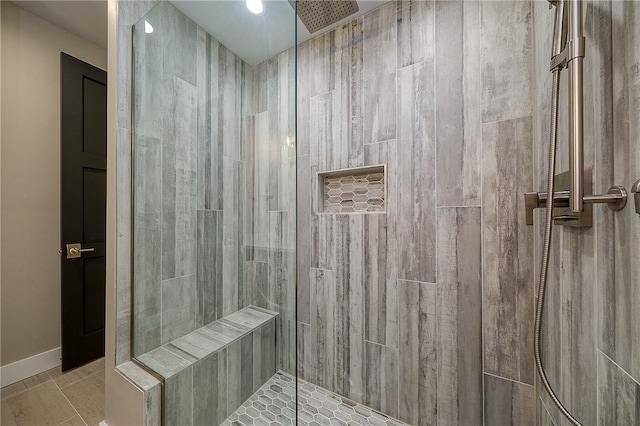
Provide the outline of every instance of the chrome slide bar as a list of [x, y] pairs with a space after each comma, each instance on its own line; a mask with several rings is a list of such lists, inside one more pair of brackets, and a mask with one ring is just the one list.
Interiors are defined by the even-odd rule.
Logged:
[[585, 51], [585, 40], [583, 36], [582, 17], [582, 0], [573, 0], [568, 2], [569, 39], [567, 43], [567, 62], [569, 70], [569, 111], [570, 167], [571, 181], [569, 205], [571, 212], [580, 213], [584, 207], [584, 186], [583, 182], [584, 156], [583, 111], [583, 62]]

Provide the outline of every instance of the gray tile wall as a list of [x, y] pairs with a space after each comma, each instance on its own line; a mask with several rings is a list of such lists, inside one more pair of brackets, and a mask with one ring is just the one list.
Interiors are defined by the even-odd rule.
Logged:
[[[298, 366], [301, 377], [412, 424], [525, 424], [535, 418], [535, 403], [532, 348], [533, 292], [533, 229], [523, 227], [522, 193], [533, 186], [532, 15], [530, 2], [429, 1], [395, 1], [298, 46]], [[387, 208], [384, 215], [318, 215], [315, 173], [386, 163]], [[501, 408], [506, 399], [511, 401], [509, 413]]]
[[[486, 424], [527, 424], [538, 413], [538, 424], [560, 424], [558, 413], [539, 389], [536, 412], [532, 355], [533, 270], [537, 268], [540, 232], [521, 228], [521, 192], [543, 188], [548, 134], [549, 94], [548, 54], [553, 19], [546, 2], [438, 2], [430, 1], [399, 1], [301, 45], [298, 51], [298, 277], [297, 354], [301, 376], [331, 389], [340, 390], [416, 424], [440, 422], [481, 423], [483, 414]], [[544, 333], [545, 361], [551, 378], [570, 408], [577, 408], [587, 423], [635, 423], [638, 407], [640, 323], [637, 315], [639, 271], [630, 254], [640, 239], [640, 225], [631, 208], [615, 214], [596, 206], [595, 226], [589, 231], [560, 230], [555, 232], [547, 320], [560, 324], [560, 333]], [[638, 118], [638, 40], [640, 4], [600, 1], [585, 3], [585, 31], [588, 38], [585, 80], [586, 163], [594, 163], [596, 192], [603, 192], [614, 183], [629, 186], [640, 174], [640, 157], [634, 144], [640, 133]], [[267, 307], [279, 288], [268, 281], [280, 273], [270, 265], [269, 237], [282, 221], [282, 200], [292, 192], [261, 187], [283, 164], [294, 167], [290, 154], [272, 154], [267, 167], [254, 159], [269, 154], [260, 138], [276, 144], [294, 120], [280, 116], [272, 95], [293, 90], [291, 74], [278, 76], [281, 55], [249, 71], [251, 86], [245, 92], [251, 112], [239, 132], [255, 136], [255, 144], [225, 145], [218, 136], [197, 137], [198, 150], [210, 146], [245, 165], [245, 180], [237, 183], [254, 196], [243, 222], [247, 288], [237, 295]], [[414, 201], [430, 211], [391, 209], [383, 216], [344, 220], [317, 215], [312, 184], [315, 172], [378, 163], [388, 164], [389, 203]], [[223, 230], [224, 170], [216, 164], [222, 157], [198, 156], [197, 173], [196, 204], [199, 211], [193, 233], [210, 242]], [[148, 151], [146, 169], [162, 158], [162, 123], [145, 119], [149, 126], [135, 142]], [[161, 171], [155, 169], [139, 184], [148, 197], [136, 198], [151, 213], [159, 199]], [[420, 403], [409, 404], [399, 396], [396, 406], [393, 369], [420, 395]], [[126, 356], [126, 292], [119, 292], [119, 357]], [[119, 105], [119, 153], [125, 154], [130, 127], [127, 104]], [[198, 135], [208, 135], [221, 118], [198, 107]], [[356, 271], [354, 284], [342, 282], [352, 271], [342, 271], [346, 254], [362, 257], [363, 272]], [[215, 68], [190, 78], [177, 66], [177, 77], [194, 86], [218, 79]], [[197, 64], [203, 70], [214, 51], [198, 31]], [[146, 346], [160, 344], [160, 318], [149, 324]], [[141, 262], [151, 270], [160, 271], [161, 253], [150, 252]], [[161, 303], [157, 290], [139, 309], [157, 313]], [[222, 249], [197, 244], [193, 250], [218, 260]], [[559, 171], [567, 168], [566, 137], [560, 134]], [[148, 92], [149, 104], [160, 105], [162, 86]], [[354, 303], [353, 320], [337, 317], [347, 303]], [[362, 372], [341, 355], [348, 344], [350, 356], [358, 356]], [[119, 165], [119, 186], [127, 186], [125, 162]], [[147, 224], [160, 230], [162, 217], [149, 215]], [[198, 89], [196, 103], [207, 105], [211, 98]], [[291, 319], [280, 326], [281, 336], [294, 330]], [[346, 293], [359, 299], [359, 303], [336, 299]], [[198, 230], [199, 219], [212, 224], [206, 232]], [[197, 280], [193, 292], [205, 292], [205, 283]], [[480, 265], [468, 266], [466, 258], [480, 258]], [[139, 239], [148, 247], [159, 246], [153, 239]], [[127, 85], [117, 99], [128, 103]], [[397, 58], [394, 70], [383, 50]], [[117, 282], [129, 282], [123, 266]], [[126, 254], [126, 233], [117, 252]], [[350, 369], [346, 381], [336, 367]], [[126, 202], [119, 220], [127, 221]], [[296, 236], [289, 232], [288, 248]], [[151, 76], [158, 67], [143, 70]], [[216, 304], [218, 294], [205, 302]], [[150, 55], [160, 47], [150, 45]], [[232, 244], [224, 253], [236, 252]]]
[[247, 303], [279, 312], [276, 333], [278, 368], [290, 373], [295, 372], [296, 264], [296, 197], [295, 104], [295, 54], [292, 48], [252, 67], [249, 132], [255, 141], [249, 147], [251, 161], [246, 163], [246, 181], [247, 191], [252, 194], [250, 212], [246, 218], [246, 252], [242, 266], [245, 276]]
[[[640, 245], [640, 219], [631, 203], [623, 211], [615, 213], [603, 206], [594, 206], [594, 227], [584, 230], [556, 227], [554, 231], [552, 263], [547, 300], [546, 325], [543, 329], [544, 358], [550, 381], [567, 407], [583, 424], [637, 424], [640, 402], [637, 398], [640, 380], [640, 359], [637, 355], [640, 344], [640, 292], [637, 285], [640, 281], [640, 270], [632, 255]], [[618, 184], [628, 188], [640, 175], [640, 156], [637, 149], [640, 121], [637, 113], [640, 109], [640, 54], [640, 4], [632, 1], [585, 1], [583, 13], [587, 47], [585, 57], [585, 164], [594, 166], [594, 192], [604, 194], [611, 185]], [[537, 189], [543, 188], [546, 180], [551, 77], [548, 68], [553, 15], [542, 3], [534, 2], [535, 46], [534, 56], [536, 113], [534, 117], [534, 150], [535, 180]], [[544, 391], [537, 389], [539, 424], [567, 424]], [[560, 119], [558, 173], [568, 169], [565, 102]], [[539, 246], [542, 226], [537, 225], [535, 235]], [[566, 79], [562, 79], [562, 93], [566, 97]], [[540, 250], [538, 246], [535, 257], [538, 262]]]
[[295, 349], [295, 187], [294, 53], [291, 49], [261, 64], [250, 67], [168, 2], [162, 2], [144, 17], [158, 30], [151, 34], [136, 30], [134, 88], [135, 116], [134, 263], [134, 355], [140, 355], [251, 304], [280, 312], [277, 330], [279, 368], [293, 373]]
[[[133, 161], [132, 142], [133, 127], [131, 117], [133, 101], [132, 90], [132, 72], [134, 59], [131, 48], [133, 41], [132, 26], [159, 2], [156, 0], [130, 2], [115, 2], [117, 13], [117, 36], [116, 45], [117, 51], [116, 88], [117, 120], [116, 141], [116, 183], [117, 193], [116, 214], [117, 218], [116, 225], [117, 231], [115, 268], [116, 266], [116, 322], [115, 367], [130, 361], [133, 352], [131, 334], [133, 319], [131, 308], [134, 291], [132, 287], [132, 245], [133, 231], [131, 225], [133, 209], [138, 207], [132, 204], [132, 173], [131, 166]], [[149, 240], [141, 240], [142, 245], [147, 246], [155, 244], [160, 235], [159, 226], [160, 217], [149, 217]], [[152, 179], [159, 183], [160, 174], [149, 174], [148, 184], [143, 182], [140, 186], [154, 194], [159, 194], [160, 187], [151, 185]], [[153, 252], [149, 259], [144, 260], [143, 265], [154, 270], [157, 275], [160, 271], [157, 253]], [[161, 154], [159, 150], [159, 140], [156, 136], [156, 142], [150, 145], [149, 156], [157, 161]], [[149, 315], [156, 311], [158, 300], [151, 299], [142, 309]], [[158, 328], [149, 334], [150, 343], [145, 344], [158, 345], [154, 340], [159, 340], [159, 318], [154, 321]], [[135, 199], [147, 205], [150, 211], [157, 204], [158, 198], [142, 198]], [[143, 69], [137, 66], [146, 76], [153, 72], [153, 67]], [[160, 123], [156, 122], [154, 128], [161, 129]], [[154, 90], [148, 93], [158, 94]], [[139, 142], [144, 145], [140, 137]]]
[[[115, 82], [116, 112], [115, 156], [109, 159], [115, 170], [116, 215], [115, 246], [115, 308], [116, 314], [115, 323], [115, 347], [107, 343], [107, 351], [114, 350], [106, 356], [107, 381], [110, 374], [120, 374], [144, 392], [143, 424], [149, 426], [159, 424], [161, 417], [161, 382], [131, 361], [133, 343], [131, 338], [132, 322], [132, 260], [133, 254], [131, 250], [133, 234], [131, 225], [133, 205], [131, 196], [132, 192], [131, 168], [133, 156], [131, 111], [132, 107], [132, 76], [133, 60], [131, 48], [133, 35], [130, 28], [156, 4], [156, 0], [129, 2], [118, 1], [110, 3], [117, 22], [115, 47], [117, 54], [116, 65], [113, 71], [110, 66], [111, 81]], [[149, 217], [150, 239], [143, 242], [147, 246], [154, 246], [160, 237], [159, 224], [160, 216]], [[160, 140], [156, 137], [146, 141], [152, 165], [158, 161]], [[150, 174], [149, 179], [142, 185], [153, 195], [159, 193], [160, 175]], [[113, 414], [113, 400], [117, 398], [107, 392], [106, 414], [109, 419]], [[144, 308], [147, 315], [153, 315], [158, 299], [151, 299]], [[144, 197], [139, 200], [152, 205], [159, 199], [155, 197]], [[159, 339], [159, 330], [157, 329], [148, 334], [151, 340]], [[144, 262], [156, 263], [158, 253], [153, 252], [150, 259]], [[155, 270], [159, 276], [160, 270], [159, 265]], [[159, 319], [154, 323], [159, 327]], [[156, 129], [160, 128], [156, 122]]]
[[245, 174], [246, 148], [251, 142], [244, 123], [249, 121], [249, 90], [247, 84], [251, 74], [249, 67], [168, 2], [162, 2], [144, 17], [159, 30], [151, 34], [135, 31], [134, 114], [135, 133], [134, 196], [134, 354], [139, 355], [246, 306], [243, 269], [245, 225], [252, 194], [247, 191]]
[[[188, 352], [181, 351], [179, 356], [173, 354], [167, 360], [168, 365], [176, 366], [175, 359], [187, 363], [180, 356], [191, 358], [192, 365], [178, 367], [181, 371], [172, 373], [165, 369], [159, 368], [160, 374], [167, 374], [164, 383], [164, 425], [219, 425], [276, 373], [276, 356], [274, 344], [275, 336], [275, 320], [270, 320], [261, 326], [254, 329], [225, 347], [198, 359]], [[158, 357], [157, 350], [144, 356]], [[157, 365], [155, 359], [152, 364]]]

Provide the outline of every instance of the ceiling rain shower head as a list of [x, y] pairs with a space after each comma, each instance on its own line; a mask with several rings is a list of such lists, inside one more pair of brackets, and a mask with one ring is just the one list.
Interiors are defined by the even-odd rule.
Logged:
[[[359, 11], [358, 3], [354, 0], [297, 0], [297, 15], [310, 33], [314, 33], [335, 23]], [[288, 2], [295, 8], [293, 1]]]

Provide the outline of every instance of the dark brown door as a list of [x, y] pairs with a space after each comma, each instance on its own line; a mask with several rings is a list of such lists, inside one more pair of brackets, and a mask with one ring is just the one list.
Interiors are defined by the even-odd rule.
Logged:
[[[61, 57], [61, 196], [62, 298], [62, 371], [68, 370], [103, 356], [105, 344], [105, 284], [106, 194], [106, 72], [70, 56], [62, 52]], [[76, 244], [75, 249], [67, 245]]]

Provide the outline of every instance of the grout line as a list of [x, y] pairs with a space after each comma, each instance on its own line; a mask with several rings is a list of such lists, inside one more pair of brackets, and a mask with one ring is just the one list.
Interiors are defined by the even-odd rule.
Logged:
[[385, 348], [398, 351], [398, 348], [397, 348], [376, 342], [369, 340], [365, 338], [363, 342], [368, 343]]
[[[481, 165], [479, 169], [479, 178], [480, 182], [479, 189], [480, 215], [480, 257], [481, 291], [480, 306], [481, 318], [480, 322], [481, 342], [480, 354], [481, 358], [481, 370], [482, 374], [481, 393], [482, 406], [481, 407], [481, 424], [485, 426], [486, 420], [486, 401], [487, 395], [484, 376], [486, 364], [485, 359], [486, 340], [485, 325], [485, 284], [486, 280], [485, 269], [485, 234], [484, 217], [485, 213], [484, 202], [484, 180], [485, 176], [484, 169]], [[482, 18], [483, 9], [480, 0], [477, 0], [477, 27], [479, 40], [477, 46], [479, 50], [477, 59], [480, 70], [478, 93], [478, 106], [479, 152], [479, 165], [483, 164], [484, 158], [484, 145], [482, 116], [483, 106], [483, 98], [482, 87], [483, 77], [482, 66], [483, 62], [482, 37], [483, 33]]]
[[[368, 142], [363, 142], [363, 147], [365, 147], [368, 145], [372, 145], [397, 141], [397, 137], [393, 138], [383, 140], [379, 140]], [[356, 169], [363, 168], [361, 167], [353, 167]], [[371, 166], [363, 166], [364, 168], [369, 167], [373, 167]], [[415, 64], [413, 65], [409, 65], [408, 67], [412, 66], [416, 65]], [[396, 87], [397, 85], [397, 77], [396, 79]], [[426, 61], [421, 61], [424, 62]]]
[[437, 286], [437, 282], [421, 281], [407, 279], [397, 278], [396, 281], [402, 281], [406, 282], [419, 284], [426, 285], [434, 287]]
[[[539, 400], [541, 404], [548, 416], [553, 426], [556, 426], [556, 424], [555, 420], [551, 414], [550, 413], [541, 395], [538, 399]], [[542, 419], [538, 419], [539, 422]]]
[[481, 121], [481, 126], [487, 125], [506, 122], [513, 121], [521, 120], [523, 119], [532, 118], [533, 114], [532, 113], [530, 114], [521, 116], [507, 117], [496, 120], [486, 121]]
[[535, 386], [531, 384], [529, 384], [512, 379], [497, 375], [485, 372], [483, 374], [487, 376], [489, 376], [500, 379], [512, 382], [518, 384], [530, 387], [535, 388]]
[[73, 418], [77, 416], [77, 414], [73, 415], [71, 417], [67, 418], [61, 422], [56, 425], [57, 426], [59, 426], [67, 422]]
[[[432, 152], [433, 170], [433, 178], [434, 184], [432, 197], [433, 203], [434, 241], [434, 268], [435, 270], [433, 287], [435, 294], [435, 334], [434, 338], [435, 342], [435, 390], [436, 394], [435, 409], [435, 422], [438, 423], [441, 419], [441, 413], [440, 406], [441, 400], [438, 396], [441, 384], [441, 361], [443, 348], [440, 334], [441, 330], [441, 307], [438, 298], [440, 279], [440, 268], [438, 268], [438, 263], [442, 255], [438, 245], [439, 227], [439, 213], [438, 204], [440, 200], [441, 194], [439, 175], [441, 168], [438, 161], [438, 153], [441, 148], [438, 132], [438, 120], [439, 116], [438, 103], [438, 69], [439, 65], [438, 56], [438, 52], [435, 46], [437, 42], [439, 25], [438, 20], [438, 12], [436, 2], [431, 2], [433, 8], [430, 14], [433, 21], [431, 32], [432, 39], [434, 43], [433, 52], [433, 59], [431, 79], [433, 94], [433, 102], [434, 110], [431, 119], [433, 127], [433, 148]], [[464, 72], [461, 70], [461, 86], [464, 81]], [[418, 299], [420, 299], [420, 287], [418, 293]], [[464, 111], [463, 113], [463, 126], [464, 124]], [[462, 100], [464, 106], [464, 97]], [[420, 406], [418, 411], [420, 414]]]
[[480, 205], [475, 204], [471, 205], [444, 205], [438, 206], [435, 208], [440, 209], [451, 209], [456, 208], [454, 209], [467, 208], [479, 208], [483, 207]]
[[[57, 376], [62, 378], [64, 374], [69, 374], [73, 371], [78, 377], [78, 379], [68, 383], [61, 387], [56, 383], [57, 386], [61, 389], [65, 388], [73, 384], [75, 384], [85, 379], [86, 378], [91, 376], [100, 371], [104, 370], [104, 368], [101, 369], [95, 372], [89, 374], [85, 376], [81, 376], [77, 372], [82, 369], [98, 361], [99, 361], [99, 359], [91, 362], [82, 366], [75, 368], [66, 373], [61, 373], [61, 376]], [[55, 383], [55, 378], [52, 377], [52, 379]]]
[[[87, 425], [86, 421], [84, 419], [73, 404], [62, 390], [58, 384], [53, 380], [54, 385], [55, 385], [58, 390], [73, 409], [75, 411], [76, 415], [78, 415], [85, 425]], [[75, 383], [77, 382], [75, 382], [69, 384], [69, 385]]]
[[82, 380], [82, 378], [80, 378], [78, 379], [73, 381], [65, 384], [64, 386], [60, 386], [55, 380], [54, 378], [53, 380], [57, 387], [62, 390], [62, 389], [74, 384], [75, 384]]
[[[5, 401], [13, 397], [23, 393], [29, 390], [35, 389], [36, 388], [46, 383], [50, 380], [54, 380], [50, 378], [49, 380], [27, 388], [25, 384], [25, 389], [19, 391], [8, 396], [4, 397], [1, 398], [2, 401]], [[30, 378], [35, 376], [32, 376], [28, 378], [16, 383], [21, 383]], [[4, 389], [8, 388], [8, 387], [13, 385], [13, 384], [5, 387]]]
[[[101, 369], [95, 372], [90, 374], [82, 379], [80, 380], [84, 380], [90, 377], [100, 374], [100, 373], [105, 374], [105, 369]], [[65, 387], [67, 387], [66, 385]]]
[[598, 352], [599, 352], [605, 357], [614, 365], [620, 370], [638, 386], [640, 386], [640, 383], [623, 368], [618, 364], [599, 348], [597, 348]]

